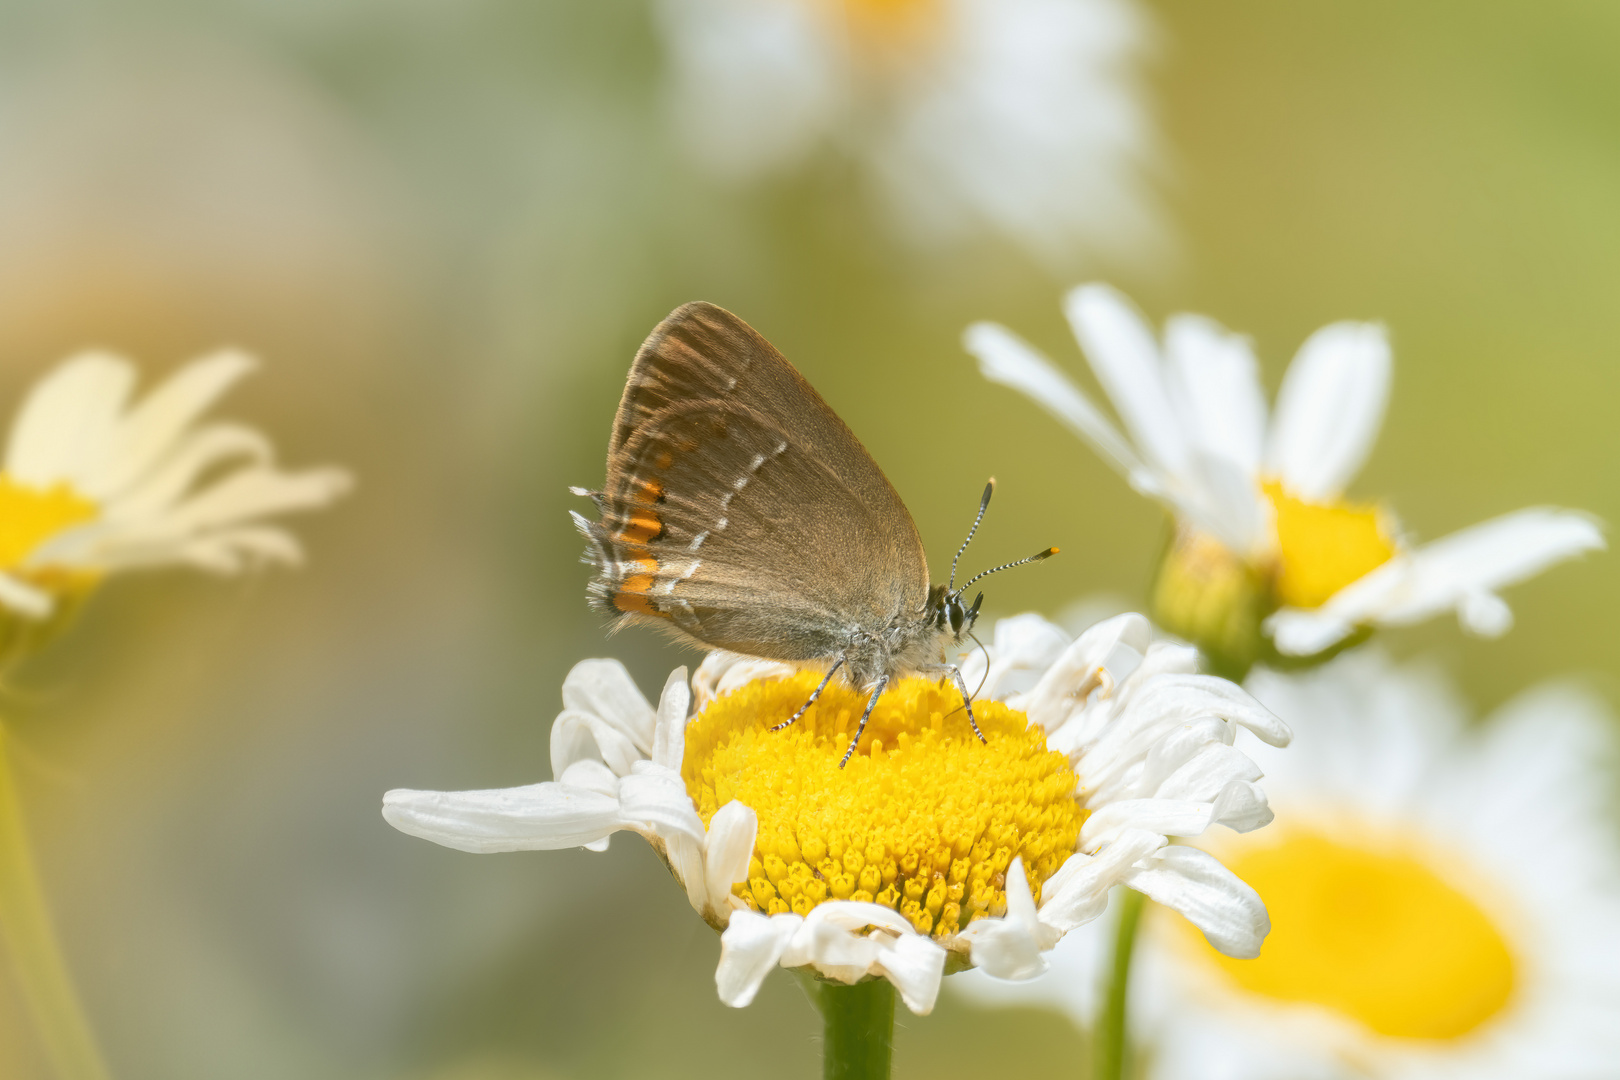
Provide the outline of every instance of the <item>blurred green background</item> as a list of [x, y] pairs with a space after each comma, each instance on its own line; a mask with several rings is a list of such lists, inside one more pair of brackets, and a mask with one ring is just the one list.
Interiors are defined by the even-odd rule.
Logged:
[[[990, 238], [924, 254], [896, 240], [846, 161], [827, 153], [789, 177], [739, 190], [715, 186], [682, 155], [660, 104], [662, 48], [641, 0], [79, 2], [0, 6], [0, 391], [8, 414], [29, 381], [71, 350], [95, 343], [128, 352], [155, 374], [224, 342], [259, 352], [267, 366], [223, 411], [271, 430], [290, 464], [346, 463], [361, 477], [357, 495], [296, 525], [313, 556], [307, 569], [225, 584], [180, 574], [122, 580], [107, 588], [72, 635], [4, 690], [40, 856], [72, 964], [115, 1071], [123, 1077], [498, 1080], [580, 1077], [818, 1075], [817, 1021], [792, 980], [778, 973], [747, 1011], [721, 1007], [711, 981], [718, 948], [645, 844], [625, 835], [610, 850], [473, 858], [394, 833], [377, 812], [388, 787], [491, 788], [549, 778], [546, 735], [567, 667], [585, 656], [619, 655], [649, 692], [687, 655], [640, 631], [608, 641], [588, 610], [566, 485], [599, 482], [609, 422], [635, 345], [678, 302], [706, 298], [741, 313], [794, 360], [866, 443], [910, 505], [939, 569], [969, 520], [985, 476], [1002, 481], [974, 563], [1062, 545], [1061, 559], [998, 579], [987, 602], [993, 616], [1108, 592], [1141, 602], [1166, 523], [1073, 438], [1014, 393], [982, 385], [957, 336], [976, 317], [1004, 321], [1080, 372], [1058, 300], [1078, 280], [1110, 279], [1157, 318], [1200, 310], [1255, 338], [1270, 386], [1307, 333], [1336, 318], [1383, 319], [1396, 345], [1396, 386], [1383, 437], [1353, 495], [1385, 500], [1425, 539], [1524, 504], [1559, 503], [1620, 521], [1615, 407], [1620, 385], [1620, 7], [1593, 3], [1151, 3], [1158, 41], [1145, 86], [1165, 147], [1160, 193], [1180, 257], [1157, 271], [1095, 259], [1054, 268]], [[1620, 646], [1620, 562], [1600, 556], [1509, 591], [1518, 627], [1497, 643], [1464, 639], [1449, 618], [1386, 638], [1398, 653], [1436, 653], [1485, 707], [1550, 674], [1582, 673], [1613, 697]], [[1078, 1036], [1064, 1019], [1032, 1011], [976, 1014], [947, 998], [931, 1018], [902, 1017], [897, 1076], [1081, 1066]], [[0, 1077], [44, 1075], [13, 986], [0, 979]]]

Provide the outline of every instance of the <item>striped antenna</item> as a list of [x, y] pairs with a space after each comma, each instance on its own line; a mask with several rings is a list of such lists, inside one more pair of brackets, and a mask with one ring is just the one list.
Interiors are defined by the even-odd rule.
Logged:
[[953, 560], [950, 578], [950, 583], [947, 587], [947, 592], [953, 591], [957, 565], [962, 555], [966, 550], [974, 536], [985, 513], [994, 490], [995, 482], [993, 476], [987, 484], [982, 495], [981, 502], [976, 518], [967, 536]]
[[986, 576], [1008, 569], [1029, 563], [1043, 560], [1059, 553], [1059, 548], [1051, 547], [1029, 557], [985, 570], [976, 575], [964, 584], [959, 591], [965, 591], [974, 583]]

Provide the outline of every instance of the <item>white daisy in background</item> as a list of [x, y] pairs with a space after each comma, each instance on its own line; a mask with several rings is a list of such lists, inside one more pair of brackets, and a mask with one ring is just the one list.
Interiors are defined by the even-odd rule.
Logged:
[[722, 936], [717, 986], [725, 1004], [746, 1006], [774, 967], [803, 968], [847, 984], [872, 974], [890, 979], [912, 1012], [930, 1012], [946, 969], [975, 965], [1006, 979], [1030, 978], [1045, 969], [1044, 955], [1066, 933], [1100, 915], [1112, 885], [1126, 884], [1187, 915], [1224, 955], [1254, 956], [1269, 926], [1261, 898], [1204, 851], [1167, 840], [1200, 835], [1214, 823], [1249, 831], [1271, 820], [1256, 767], [1231, 745], [1241, 725], [1275, 746], [1287, 743], [1288, 729], [1231, 682], [1194, 674], [1196, 655], [1186, 647], [1152, 644], [1146, 619], [1128, 614], [1099, 624], [1074, 640], [1034, 615], [999, 623], [989, 667], [977, 656], [964, 675], [986, 687], [974, 710], [989, 742], [974, 739], [954, 690], [922, 678], [905, 679], [881, 700], [853, 759], [839, 767], [864, 699], [849, 686], [833, 685], [793, 728], [769, 731], [807, 701], [820, 673], [714, 652], [687, 687], [684, 668], [670, 675], [656, 708], [642, 697], [618, 661], [584, 660], [567, 677], [550, 743], [555, 781], [504, 790], [449, 792], [395, 790], [385, 795], [383, 816], [401, 831], [469, 852], [606, 846], [612, 832], [631, 829], [651, 842], [685, 890], [692, 906]]
[[202, 422], [203, 413], [255, 364], [242, 352], [224, 351], [189, 364], [134, 403], [135, 367], [120, 357], [97, 352], [81, 354], [63, 363], [34, 386], [12, 424], [0, 478], [0, 604], [8, 647], [18, 638], [51, 624], [107, 574], [138, 568], [182, 564], [217, 573], [233, 573], [255, 563], [299, 561], [300, 545], [287, 531], [262, 523], [269, 516], [327, 505], [351, 486], [347, 472], [329, 467], [288, 474], [275, 467], [271, 442], [256, 430], [230, 422]]
[[988, 225], [1044, 258], [1071, 261], [1078, 251], [1144, 262], [1164, 252], [1165, 235], [1144, 181], [1156, 154], [1154, 130], [1140, 99], [1137, 70], [1151, 35], [1147, 14], [1130, 0], [659, 0], [655, 8], [670, 52], [672, 111], [685, 145], [697, 162], [727, 179], [744, 180], [793, 166], [828, 142], [868, 165], [902, 222], [922, 236], [949, 236]]
[[[1258, 672], [1249, 687], [1295, 726], [1296, 740], [1286, 755], [1253, 746], [1282, 822], [1253, 837], [1224, 837], [1205, 845], [1265, 896], [1276, 927], [1258, 960], [1234, 961], [1208, 950], [1163, 911], [1150, 911], [1131, 986], [1131, 1008], [1153, 1076], [1171, 1080], [1329, 1080], [1373, 1077], [1571, 1080], [1614, 1076], [1620, 1057], [1620, 855], [1613, 812], [1614, 716], [1588, 692], [1557, 683], [1529, 691], [1474, 728], [1451, 686], [1425, 669], [1396, 667], [1377, 650], [1361, 650], [1303, 676]], [[1051, 1002], [1087, 1022], [1094, 1013], [1107, 942], [1090, 930], [1061, 944], [1048, 977], [1021, 987], [974, 978], [955, 984], [981, 1001]]]
[[1587, 514], [1548, 508], [1521, 509], [1418, 547], [1402, 534], [1388, 509], [1346, 501], [1344, 490], [1372, 449], [1385, 411], [1392, 357], [1382, 327], [1345, 321], [1322, 328], [1305, 342], [1285, 375], [1271, 420], [1249, 341], [1205, 317], [1182, 314], [1168, 319], [1162, 345], [1130, 302], [1107, 286], [1086, 284], [1068, 294], [1065, 312], [1091, 366], [1122, 419], [1129, 439], [1046, 358], [1000, 325], [978, 322], [963, 337], [987, 378], [1022, 391], [1079, 434], [1139, 492], [1164, 502], [1176, 520], [1177, 531], [1154, 589], [1155, 616], [1163, 626], [1200, 644], [1224, 672], [1241, 675], [1256, 658], [1263, 634], [1283, 657], [1307, 657], [1335, 647], [1365, 628], [1411, 624], [1451, 609], [1471, 632], [1496, 637], [1511, 627], [1512, 614], [1497, 592], [1560, 561], [1605, 546], [1598, 524]]

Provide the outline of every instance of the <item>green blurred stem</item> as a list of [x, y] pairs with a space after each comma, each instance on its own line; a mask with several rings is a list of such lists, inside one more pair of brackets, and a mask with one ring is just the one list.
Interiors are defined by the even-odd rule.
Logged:
[[1127, 1005], [1129, 977], [1135, 942], [1145, 902], [1144, 895], [1131, 888], [1124, 888], [1115, 938], [1108, 992], [1093, 1038], [1094, 1061], [1092, 1080], [1121, 1080], [1125, 1072], [1128, 1047]]
[[823, 1077], [827, 1080], [888, 1080], [891, 1068], [895, 1002], [894, 986], [885, 978], [870, 978], [851, 986], [806, 977], [804, 986], [824, 1018]]
[[59, 1080], [105, 1080], [109, 1076], [80, 1005], [58, 943], [23, 823], [21, 803], [12, 772], [8, 731], [0, 721], [0, 939], [38, 1031], [41, 1042]]

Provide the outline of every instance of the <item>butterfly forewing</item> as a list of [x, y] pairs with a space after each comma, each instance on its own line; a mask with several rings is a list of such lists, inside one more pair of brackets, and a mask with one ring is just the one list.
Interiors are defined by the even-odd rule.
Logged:
[[895, 617], [916, 617], [929, 591], [926, 559], [916, 528], [899, 497], [859, 442], [787, 360], [741, 320], [712, 304], [686, 304], [658, 326], [637, 355], [614, 423], [600, 525], [588, 525], [601, 571], [591, 590], [600, 607], [622, 617], [656, 618], [709, 646], [786, 660], [829, 656], [852, 627], [879, 627]]

